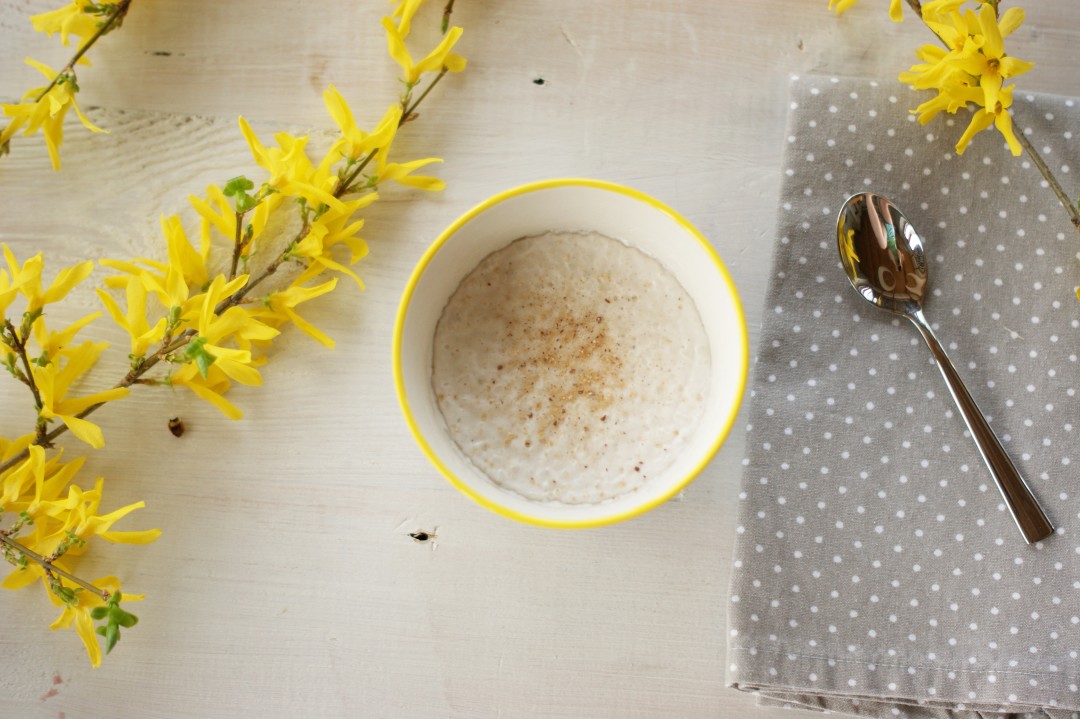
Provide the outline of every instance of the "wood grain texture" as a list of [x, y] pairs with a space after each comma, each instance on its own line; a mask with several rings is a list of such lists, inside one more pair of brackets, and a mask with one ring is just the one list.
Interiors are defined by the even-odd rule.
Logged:
[[[632, 185], [675, 207], [712, 240], [734, 276], [756, 344], [782, 170], [789, 74], [810, 72], [873, 75], [889, 82], [927, 35], [914, 23], [891, 25], [879, 0], [866, 0], [842, 18], [826, 13], [824, 0], [622, 1], [457, 0], [454, 18], [467, 29], [461, 48], [471, 67], [439, 88], [400, 140], [402, 157], [439, 155], [448, 190], [435, 196], [396, 191], [371, 211], [366, 229], [372, 252], [360, 267], [367, 291], [345, 287], [312, 309], [310, 319], [339, 341], [332, 353], [293, 332], [275, 349], [261, 389], [238, 388], [231, 397], [248, 415], [235, 424], [184, 393], [145, 391], [99, 413], [109, 446], [91, 455], [87, 476], [106, 475], [109, 506], [143, 498], [148, 507], [129, 521], [164, 529], [162, 540], [146, 548], [104, 547], [87, 558], [87, 572], [114, 570], [148, 599], [139, 607], [141, 621], [99, 671], [89, 669], [74, 634], [46, 630], [55, 613], [39, 592], [4, 592], [0, 617], [0, 716], [17, 718], [311, 716], [597, 719], [636, 717], [790, 716], [723, 688], [727, 580], [744, 438], [740, 423], [707, 471], [678, 499], [635, 520], [603, 529], [567, 532], [518, 525], [475, 506], [441, 479], [417, 450], [397, 411], [388, 348], [398, 299], [414, 263], [439, 231], [476, 202], [507, 187], [546, 177], [589, 176]], [[53, 263], [160, 253], [159, 213], [181, 213], [194, 228], [185, 197], [254, 167], [234, 121], [242, 113], [264, 134], [283, 127], [328, 138], [320, 91], [335, 82], [365, 120], [376, 120], [398, 91], [378, 23], [384, 2], [264, 0], [247, 6], [204, 0], [136, 0], [123, 30], [104, 41], [80, 76], [82, 102], [110, 135], [68, 129], [62, 173], [53, 173], [39, 141], [17, 141], [0, 164], [0, 237], [22, 257], [43, 248]], [[1080, 5], [1070, 0], [1040, 0], [1010, 44], [1016, 55], [1038, 62], [1022, 87], [1080, 96], [1074, 61], [1080, 34]], [[68, 51], [31, 32], [24, 16], [60, 4], [51, 0], [20, 0], [0, 5], [0, 97], [9, 102], [38, 82], [24, 55], [60, 66]], [[0, 386], [2, 434], [24, 433], [32, 421], [24, 398], [10, 381]], [[95, 380], [104, 387], [121, 374], [125, 351], [104, 360]], [[83, 291], [55, 316], [73, 320], [97, 302]], [[165, 428], [168, 417], [183, 415], [189, 432], [179, 441]], [[95, 331], [123, 350], [122, 334], [103, 319]], [[421, 529], [438, 537], [420, 545], [407, 535]]]

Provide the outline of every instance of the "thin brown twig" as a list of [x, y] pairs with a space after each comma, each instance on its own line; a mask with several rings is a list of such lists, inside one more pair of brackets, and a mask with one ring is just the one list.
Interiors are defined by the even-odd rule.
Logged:
[[243, 218], [246, 213], [237, 210], [235, 213], [235, 221], [236, 225], [234, 235], [234, 245], [233, 252], [228, 280], [235, 279], [243, 246], [243, 235], [242, 230]]
[[439, 73], [432, 81], [418, 98], [410, 106], [406, 108], [399, 123], [399, 127], [411, 119], [415, 110], [445, 75], [450, 71], [444, 66]]
[[43, 405], [43, 400], [31, 368], [31, 362], [26, 351], [26, 339], [20, 335], [9, 319], [4, 318], [4, 328], [10, 337], [13, 348], [22, 365], [23, 371], [23, 380], [32, 393], [38, 415], [35, 428], [36, 437], [35, 443], [45, 446], [49, 446], [45, 438], [47, 431], [47, 421], [40, 416]]
[[1070, 199], [1052, 171], [1043, 158], [1021, 129], [1019, 132], [1014, 133], [1021, 145], [1027, 153], [1036, 167], [1043, 176], [1047, 183], [1069, 215], [1071, 223], [1080, 232], [1080, 210], [1074, 202]]
[[444, 8], [441, 26], [441, 30], [444, 35], [447, 32], [449, 27], [450, 18], [453, 11], [455, 0], [448, 0]]
[[4, 327], [11, 339], [15, 352], [23, 366], [25, 374], [25, 384], [27, 384], [33, 395], [35, 403], [35, 408], [40, 411], [43, 406], [41, 395], [33, 376], [30, 366], [30, 362], [26, 352], [26, 345], [25, 338], [20, 337], [16, 329], [8, 318], [4, 318]]
[[259, 275], [249, 279], [247, 283], [233, 295], [223, 301], [214, 312], [218, 314], [222, 311], [238, 304], [255, 287], [276, 273], [280, 266], [289, 259], [292, 247], [305, 236], [309, 226], [305, 224], [294, 240], [289, 244], [288, 248], [267, 265]]

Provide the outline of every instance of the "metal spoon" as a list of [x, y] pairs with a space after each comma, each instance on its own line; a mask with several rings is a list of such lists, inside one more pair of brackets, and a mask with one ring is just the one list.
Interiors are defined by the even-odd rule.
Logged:
[[837, 228], [837, 238], [843, 267], [853, 287], [865, 299], [880, 308], [909, 319], [919, 331], [932, 353], [954, 400], [1013, 518], [1028, 543], [1033, 543], [1052, 535], [1054, 528], [974, 401], [922, 313], [922, 303], [927, 284], [927, 264], [921, 237], [900, 211], [889, 200], [872, 193], [860, 193], [849, 198], [840, 211]]

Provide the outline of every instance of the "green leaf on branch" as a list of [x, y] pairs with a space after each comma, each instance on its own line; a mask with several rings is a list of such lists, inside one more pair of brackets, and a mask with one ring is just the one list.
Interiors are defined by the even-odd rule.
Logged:
[[207, 342], [206, 338], [198, 337], [189, 342], [185, 348], [183, 355], [184, 361], [195, 361], [201, 375], [206, 379], [210, 367], [217, 358], [204, 348]]
[[120, 627], [127, 628], [134, 627], [138, 621], [137, 616], [125, 610], [120, 607], [120, 592], [111, 595], [104, 606], [100, 606], [91, 610], [91, 618], [95, 621], [105, 620], [105, 624], [96, 627], [95, 632], [105, 638], [105, 646], [107, 655], [121, 638]]
[[234, 198], [235, 208], [236, 212], [243, 214], [249, 211], [258, 205], [259, 199], [250, 195], [248, 191], [254, 188], [254, 183], [244, 176], [239, 176], [229, 179], [222, 191], [225, 196]]
[[104, 637], [106, 641], [106, 654], [110, 653], [112, 648], [119, 641], [119, 630], [115, 625], [107, 624], [108, 625], [99, 626], [95, 629], [96, 633]]

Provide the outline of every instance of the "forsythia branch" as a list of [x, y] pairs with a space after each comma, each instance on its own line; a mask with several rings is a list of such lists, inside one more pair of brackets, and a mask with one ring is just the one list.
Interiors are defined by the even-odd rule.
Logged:
[[[1014, 85], [1005, 86], [1003, 81], [1025, 72], [1032, 66], [1008, 55], [1003, 49], [1002, 39], [1023, 23], [1024, 11], [1020, 7], [1000, 12], [1000, 0], [982, 0], [977, 15], [970, 9], [962, 16], [959, 6], [964, 2], [946, 2], [942, 0], [906, 0], [907, 4], [944, 47], [944, 52], [931, 45], [924, 46], [916, 54], [925, 62], [901, 74], [901, 81], [914, 85], [917, 90], [936, 90], [939, 95], [916, 109], [921, 123], [926, 123], [939, 111], [955, 112], [973, 102], [976, 106], [971, 123], [957, 145], [957, 153], [962, 153], [975, 134], [995, 124], [1008, 142], [1013, 154], [1026, 153], [1067, 213], [1072, 226], [1080, 233], [1080, 208], [1069, 195], [1039, 151], [1023, 133], [1014, 133], [1010, 109]], [[828, 7], [842, 13], [857, 0], [831, 0]], [[892, 0], [890, 15], [899, 20], [899, 2]]]
[[21, 337], [11, 322], [5, 318], [4, 323], [4, 328], [23, 367], [22, 367], [25, 377], [23, 381], [27, 384], [33, 395], [36, 409], [40, 410], [43, 405], [42, 399], [33, 376], [26, 350], [25, 340]]
[[122, 0], [115, 5], [113, 11], [106, 16], [95, 33], [82, 43], [76, 52], [54, 79], [43, 89], [36, 99], [38, 101], [45, 97], [61, 78], [73, 72], [76, 65], [89, 49], [104, 35], [121, 24], [133, 0]]
[[0, 531], [0, 542], [34, 562], [40, 565], [48, 575], [59, 575], [108, 602], [110, 593], [70, 573], [51, 563], [49, 559], [31, 550], [17, 541], [11, 538], [4, 532]]
[[[188, 329], [174, 339], [166, 337], [156, 352], [131, 369], [115, 387], [124, 388], [146, 383], [140, 379], [163, 360], [192, 341], [199, 333], [193, 329]], [[217, 304], [213, 311], [218, 315], [230, 308], [239, 305], [254, 288], [276, 273], [280, 266], [290, 258], [291, 251], [298, 241], [306, 235], [309, 228], [306, 222], [291, 243], [266, 266], [261, 273], [250, 278], [244, 286]], [[333, 195], [337, 199], [349, 193], [352, 185], [366, 166], [377, 156], [379, 150], [372, 150], [335, 188]], [[439, 81], [449, 72], [444, 67], [416, 99], [408, 104], [398, 123], [399, 127], [405, 124]], [[57, 438], [69, 430], [67, 424], [62, 424], [46, 433], [40, 433], [34, 441], [34, 445], [49, 446]], [[29, 447], [0, 464], [0, 474], [29, 457]], [[97, 403], [74, 415], [78, 419], [84, 419], [106, 403]], [[234, 246], [233, 263], [239, 261], [239, 243]], [[237, 212], [237, 233], [241, 232], [241, 214]]]
[[[235, 294], [224, 302], [218, 312], [239, 303], [252, 289], [274, 274], [282, 264], [288, 260], [292, 247], [307, 234], [309, 228], [306, 222], [296, 236], [294, 241], [264, 269], [262, 273], [252, 278]], [[363, 171], [380, 151], [376, 149], [368, 153], [344, 179], [339, 181], [332, 194], [339, 199], [350, 192], [353, 184]], [[397, 127], [403, 126], [413, 116], [415, 111], [439, 81], [448, 73], [448, 69], [444, 67], [432, 80], [421, 94], [410, 104], [406, 103]]]
[[[163, 342], [161, 348], [153, 355], [142, 362], [138, 367], [129, 371], [121, 381], [113, 387], [117, 388], [126, 388], [136, 384], [141, 384], [140, 378], [169, 355], [188, 344], [195, 337], [197, 331], [189, 329], [170, 342]], [[47, 433], [40, 433], [32, 444], [46, 447], [50, 446], [55, 439], [69, 430], [67, 424], [62, 424]], [[0, 474], [26, 460], [30, 451], [28, 447], [0, 464]], [[103, 402], [91, 405], [74, 416], [78, 419], [83, 419], [107, 403]]]
[[[1070, 221], [1076, 230], [1080, 233], [1080, 209], [1077, 205], [1069, 196], [1052, 170], [1034, 145], [1021, 130], [1016, 136], [1017, 141], [1029, 157], [1059, 201], [1069, 216]], [[923, 14], [922, 0], [906, 0], [908, 4], [928, 29], [932, 31], [945, 48], [949, 50], [949, 45], [927, 21]], [[993, 10], [995, 17], [999, 12], [999, 0], [984, 0]]]
[[[161, 217], [168, 259], [102, 259], [99, 264], [117, 271], [95, 290], [112, 320], [130, 335], [129, 367], [112, 389], [75, 396], [71, 390], [96, 362], [107, 342], [74, 342], [75, 334], [102, 313], [89, 314], [62, 329], [50, 328], [45, 306], [59, 301], [93, 272], [90, 260], [60, 270], [46, 287], [42, 252], [20, 263], [8, 245], [1, 246], [6, 267], [0, 269], [0, 360], [13, 377], [30, 387], [37, 410], [37, 433], [0, 441], [1, 512], [18, 512], [18, 519], [0, 532], [0, 556], [16, 568], [4, 581], [5, 588], [18, 589], [42, 581], [50, 598], [63, 611], [51, 628], [72, 627], [82, 640], [93, 667], [101, 664], [100, 634], [107, 654], [138, 618], [119, 605], [143, 597], [122, 593], [119, 579], [109, 576], [87, 581], [69, 572], [68, 556], [80, 556], [92, 536], [111, 542], [143, 544], [157, 540], [161, 530], [115, 531], [111, 524], [144, 504], [139, 502], [99, 515], [103, 478], [97, 478], [92, 490], [69, 484], [85, 458], [62, 463], [60, 451], [47, 454], [45, 448], [66, 431], [96, 449], [105, 445], [101, 428], [86, 418], [107, 403], [128, 396], [132, 385], [186, 387], [234, 420], [243, 413], [222, 396], [233, 384], [260, 385], [264, 350], [288, 322], [328, 348], [335, 342], [296, 311], [297, 306], [332, 291], [339, 283], [329, 270], [352, 277], [362, 289], [363, 281], [349, 268], [368, 253], [359, 211], [379, 199], [379, 189], [391, 182], [427, 190], [443, 189], [442, 179], [414, 172], [440, 158], [390, 161], [390, 148], [399, 127], [416, 118], [416, 109], [448, 72], [462, 72], [467, 61], [452, 51], [463, 30], [453, 26], [427, 55], [415, 59], [407, 45], [413, 16], [425, 0], [398, 0], [392, 17], [382, 18], [390, 56], [401, 67], [404, 92], [371, 131], [358, 126], [346, 101], [332, 84], [322, 94], [328, 111], [342, 132], [318, 161], [305, 150], [309, 137], [276, 132], [276, 147], [264, 145], [242, 116], [238, 122], [257, 164], [269, 174], [259, 188], [243, 174], [188, 200], [202, 221], [200, 242], [191, 243], [179, 216]], [[69, 6], [31, 18], [38, 31], [85, 37], [76, 56], [59, 72], [29, 60], [52, 84], [25, 94], [22, 102], [3, 107], [14, 119], [0, 133], [0, 144], [25, 125], [27, 135], [43, 128], [53, 166], [58, 169], [64, 110], [73, 108], [86, 127], [97, 131], [76, 106], [75, 65], [94, 42], [120, 23], [132, 0], [74, 0]], [[254, 292], [285, 263], [300, 268], [285, 286]], [[275, 220], [285, 201], [298, 208], [299, 232], [283, 231]], [[25, 301], [21, 324], [8, 321], [8, 308]], [[219, 270], [215, 244], [221, 242], [223, 267]], [[454, 2], [448, 1], [442, 16], [447, 21]], [[249, 272], [255, 261], [263, 270]]]
[[[24, 134], [30, 135], [39, 130], [43, 132], [54, 170], [60, 169], [60, 147], [63, 136], [63, 120], [68, 108], [74, 108], [84, 126], [95, 132], [105, 131], [91, 123], [79, 109], [75, 97], [78, 91], [75, 67], [94, 44], [104, 35], [120, 26], [133, 0], [121, 0], [112, 4], [108, 13], [103, 12], [106, 4], [85, 6], [75, 4], [44, 16], [52, 16], [58, 13], [73, 14], [84, 21], [90, 20], [89, 15], [102, 15], [102, 20], [95, 22], [95, 30], [80, 43], [78, 49], [59, 73], [45, 65], [28, 58], [27, 63], [38, 69], [49, 79], [48, 84], [38, 92], [32, 101], [27, 101], [29, 92], [20, 103], [3, 105], [4, 113], [13, 118], [0, 129], [0, 156], [8, 154], [12, 137], [26, 126]], [[66, 46], [68, 33], [80, 35], [88, 28], [69, 29], [63, 20], [44, 21], [38, 26], [37, 19], [43, 16], [34, 16], [35, 28], [50, 35], [57, 31], [61, 32]]]

